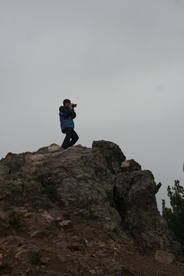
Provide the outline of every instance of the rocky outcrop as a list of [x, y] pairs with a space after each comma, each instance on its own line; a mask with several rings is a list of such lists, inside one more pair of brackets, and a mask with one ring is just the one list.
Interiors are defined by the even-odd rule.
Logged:
[[[76, 146], [65, 150], [54, 144], [48, 147], [44, 147], [33, 153], [28, 152], [20, 154], [9, 153], [6, 157], [0, 161], [0, 199], [1, 203], [0, 216], [0, 236], [2, 240], [8, 235], [8, 240], [4, 240], [4, 248], [6, 244], [10, 247], [19, 244], [19, 250], [14, 253], [15, 259], [34, 264], [41, 263], [45, 265], [48, 261], [41, 255], [45, 249], [40, 250], [35, 244], [29, 244], [28, 239], [38, 240], [43, 239], [64, 251], [65, 257], [59, 256], [59, 260], [66, 258], [67, 252], [87, 252], [92, 255], [90, 236], [95, 244], [96, 230], [101, 236], [106, 235], [111, 239], [116, 239], [125, 246], [137, 248], [143, 252], [154, 252], [159, 249], [176, 255], [180, 253], [180, 246], [172, 239], [165, 223], [158, 212], [155, 195], [159, 189], [160, 185], [156, 185], [152, 173], [147, 170], [142, 170], [140, 165], [132, 159], [128, 160], [117, 145], [111, 142], [103, 141], [94, 141], [91, 148]], [[21, 235], [20, 242], [11, 238], [15, 233]], [[126, 271], [125, 275], [133, 275], [121, 265], [121, 271]], [[109, 271], [118, 270], [117, 265], [109, 267]], [[106, 244], [108, 248], [105, 252], [110, 252], [110, 244], [107, 240]], [[91, 268], [91, 274], [99, 275], [95, 269]], [[27, 242], [21, 240], [26, 236]]]

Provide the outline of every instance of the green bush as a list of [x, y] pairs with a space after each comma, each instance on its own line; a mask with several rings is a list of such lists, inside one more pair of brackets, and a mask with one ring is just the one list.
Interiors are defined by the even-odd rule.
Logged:
[[163, 218], [167, 221], [168, 227], [172, 230], [176, 237], [178, 241], [182, 243], [184, 246], [184, 187], [180, 185], [180, 184], [179, 180], [175, 180], [175, 183], [173, 187], [168, 186], [167, 190], [170, 201], [171, 208], [166, 207], [165, 204], [165, 200], [162, 200], [162, 214]]

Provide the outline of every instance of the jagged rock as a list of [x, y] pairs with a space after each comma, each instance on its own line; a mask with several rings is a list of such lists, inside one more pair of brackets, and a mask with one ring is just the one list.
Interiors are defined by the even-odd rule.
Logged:
[[59, 222], [59, 225], [64, 228], [67, 228], [71, 226], [71, 221], [69, 220], [64, 220], [61, 222]]
[[33, 238], [37, 237], [41, 238], [45, 237], [54, 236], [55, 232], [53, 231], [46, 230], [44, 229], [40, 229], [42, 230], [37, 230], [31, 233], [31, 237], [35, 237]]
[[94, 141], [92, 145], [92, 148], [94, 148], [98, 149], [105, 158], [108, 165], [111, 170], [115, 172], [119, 171], [121, 164], [126, 158], [124, 154], [122, 152], [120, 148], [115, 144], [111, 142], [107, 142], [107, 141], [102, 140], [100, 141]]
[[141, 167], [135, 160], [131, 159], [132, 160], [127, 160], [123, 161], [121, 165], [122, 171], [126, 171], [131, 172], [139, 170], [141, 170]]
[[127, 270], [127, 269], [120, 265], [115, 265], [117, 266], [114, 266], [111, 268], [106, 272], [106, 276], [131, 276], [135, 275], [135, 274]]
[[3, 260], [3, 255], [4, 254], [0, 253], [0, 268], [2, 266]]
[[61, 147], [59, 145], [55, 144], [51, 144], [51, 145], [47, 147], [48, 146], [39, 149], [37, 152], [39, 153], [46, 154], [44, 153], [49, 153], [58, 152], [56, 151], [61, 150]]
[[36, 265], [37, 264], [40, 262], [41, 254], [40, 250], [37, 246], [33, 245], [25, 249], [19, 249], [19, 251], [16, 255], [15, 257], [20, 260], [24, 262], [28, 262], [28, 263]]
[[[15, 254], [17, 258], [30, 264], [40, 264], [41, 249], [31, 246], [35, 241], [42, 240], [42, 244], [48, 243], [60, 251], [55, 255], [62, 255], [64, 265], [68, 255], [72, 263], [71, 254], [83, 254], [91, 259], [78, 259], [73, 272], [80, 276], [80, 269], [94, 271], [99, 275], [128, 275], [129, 270], [120, 265], [120, 260], [112, 266], [108, 265], [109, 274], [106, 268], [108, 263], [104, 263], [104, 267], [98, 268], [102, 258], [108, 258], [109, 254], [116, 256], [117, 245], [122, 243], [138, 248], [144, 252], [153, 252], [160, 250], [178, 255], [181, 249], [180, 245], [174, 241], [165, 223], [158, 212], [155, 195], [161, 184], [156, 185], [153, 175], [150, 171], [141, 169], [140, 165], [134, 160], [125, 160], [125, 156], [117, 145], [111, 142], [103, 141], [94, 141], [92, 148], [77, 146], [64, 150], [60, 146], [53, 144], [49, 147], [45, 147], [33, 153], [28, 152], [20, 154], [14, 154], [10, 153], [0, 161], [0, 198], [1, 202], [0, 219], [0, 236], [18, 233], [22, 233], [23, 237], [12, 238], [3, 243], [4, 248], [10, 248], [14, 250], [18, 247], [19, 251]], [[109, 239], [118, 239], [116, 246], [110, 247], [100, 246], [97, 241], [102, 235], [107, 235]], [[79, 263], [91, 262], [95, 261], [94, 267], [87, 268], [83, 264], [79, 270]], [[59, 266], [61, 262], [52, 256], [52, 260]], [[66, 271], [68, 266], [63, 268], [63, 276]], [[77, 241], [72, 237], [78, 237]], [[50, 253], [46, 253], [50, 259]], [[104, 244], [108, 245], [107, 240]], [[100, 262], [96, 261], [99, 257]]]
[[159, 190], [162, 185], [160, 182], [156, 185], [155, 194], [156, 194]]
[[2, 236], [6, 235], [7, 231], [9, 227], [9, 219], [7, 214], [2, 210], [0, 210], [0, 236]]
[[[157, 188], [153, 175], [150, 171], [142, 171], [140, 165], [133, 160], [125, 161], [125, 157], [120, 148], [115, 143], [104, 141], [93, 141], [93, 148], [74, 147], [64, 151], [58, 146], [54, 144], [48, 147], [43, 148], [36, 152], [17, 155], [9, 153], [5, 159], [1, 161], [1, 166], [8, 166], [9, 176], [9, 185], [7, 198], [12, 201], [17, 202], [31, 201], [37, 209], [44, 204], [49, 206], [51, 201], [56, 202], [80, 214], [97, 222], [101, 225], [108, 231], [131, 236], [137, 244], [145, 249], [156, 249], [163, 248], [167, 250], [170, 244], [168, 235], [166, 231], [161, 232], [159, 227], [160, 223], [160, 216], [156, 206], [155, 192]], [[49, 224], [54, 220], [51, 216], [45, 212], [45, 216], [40, 213], [35, 215], [31, 220], [33, 224], [48, 230]], [[162, 239], [162, 245], [159, 243]]]
[[166, 264], [166, 265], [173, 264], [173, 263], [175, 259], [174, 255], [171, 253], [159, 250], [157, 250], [155, 254], [155, 259], [161, 263]]

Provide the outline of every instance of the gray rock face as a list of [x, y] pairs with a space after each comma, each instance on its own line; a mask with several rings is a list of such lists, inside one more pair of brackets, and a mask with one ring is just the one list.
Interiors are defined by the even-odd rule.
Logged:
[[118, 172], [123, 161], [125, 161], [126, 157], [125, 156], [122, 152], [120, 148], [115, 144], [114, 143], [101, 140], [102, 141], [94, 141], [92, 145], [92, 146], [94, 149], [98, 149], [101, 154], [102, 154], [106, 161], [109, 169], [113, 172]]
[[[121, 240], [130, 240], [143, 250], [148, 251], [162, 250], [176, 253], [173, 246], [173, 242], [170, 236], [166, 225], [163, 223], [157, 208], [155, 195], [159, 188], [156, 184], [153, 176], [151, 172], [141, 170], [141, 166], [133, 160], [125, 160], [126, 158], [119, 147], [115, 143], [104, 141], [94, 141], [92, 148], [83, 147], [79, 145], [63, 151], [58, 145], [53, 144], [49, 147], [45, 147], [33, 153], [13, 154], [9, 153], [6, 157], [0, 161], [0, 196], [2, 209], [0, 219], [0, 235], [4, 235], [5, 231], [18, 223], [22, 213], [26, 213], [30, 224], [28, 227], [32, 237], [43, 235], [51, 235], [50, 225], [56, 225], [56, 219], [43, 212], [43, 210], [52, 209], [62, 210], [64, 208], [71, 212], [94, 222], [101, 226], [107, 232], [112, 235], [118, 235]], [[33, 210], [42, 213], [35, 215], [32, 214]], [[17, 208], [19, 208], [19, 214], [13, 214]], [[23, 209], [20, 212], [20, 205]]]

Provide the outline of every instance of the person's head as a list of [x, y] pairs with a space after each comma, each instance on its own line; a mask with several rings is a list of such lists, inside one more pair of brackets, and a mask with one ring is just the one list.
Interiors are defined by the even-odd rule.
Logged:
[[66, 100], [63, 100], [63, 105], [66, 107], [70, 107], [71, 103], [72, 102], [68, 99], [64, 99]]

